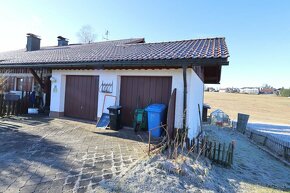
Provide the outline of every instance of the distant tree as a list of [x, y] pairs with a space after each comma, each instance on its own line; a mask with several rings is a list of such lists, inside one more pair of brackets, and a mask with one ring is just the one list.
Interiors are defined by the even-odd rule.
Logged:
[[91, 43], [95, 41], [97, 35], [96, 34], [93, 29], [90, 25], [84, 25], [84, 27], [83, 25], [77, 34], [78, 37], [80, 42], [83, 43]]
[[269, 89], [273, 88], [273, 87], [267, 84], [263, 84], [262, 87], [262, 88], [266, 88]]
[[290, 88], [288, 89], [282, 88], [280, 92], [280, 96], [286, 97], [290, 97]]

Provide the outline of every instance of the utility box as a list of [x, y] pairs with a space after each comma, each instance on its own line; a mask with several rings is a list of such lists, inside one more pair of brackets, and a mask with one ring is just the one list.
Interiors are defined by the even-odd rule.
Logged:
[[161, 124], [164, 124], [165, 122], [165, 115], [166, 105], [162, 104], [150, 104], [145, 110], [147, 111], [148, 115], [148, 131], [151, 131], [151, 136], [156, 137], [160, 137], [162, 132], [162, 128], [160, 128]]
[[240, 132], [244, 134], [246, 130], [248, 121], [249, 119], [249, 115], [240, 113], [238, 113], [237, 127], [236, 129]]
[[110, 122], [109, 124], [110, 128], [110, 129], [115, 130], [120, 130], [122, 128], [121, 119], [121, 111], [122, 107], [120, 106], [111, 106], [107, 108], [109, 110]]

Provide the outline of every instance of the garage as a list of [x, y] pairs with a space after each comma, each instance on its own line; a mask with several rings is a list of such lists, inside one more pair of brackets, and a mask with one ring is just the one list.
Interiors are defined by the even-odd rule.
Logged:
[[97, 76], [66, 76], [65, 103], [64, 115], [68, 117], [78, 118], [82, 119], [91, 120], [97, 120], [98, 93], [99, 77]]
[[122, 112], [122, 123], [126, 126], [132, 126], [134, 116], [134, 112], [136, 108], [145, 108], [148, 104], [157, 103], [162, 103], [168, 105], [171, 93], [172, 83], [172, 77], [166, 76], [121, 76], [120, 100], [120, 105], [123, 107]]

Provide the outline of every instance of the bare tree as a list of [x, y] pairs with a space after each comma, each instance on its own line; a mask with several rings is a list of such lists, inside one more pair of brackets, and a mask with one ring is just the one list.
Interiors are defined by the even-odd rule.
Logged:
[[7, 90], [7, 82], [10, 76], [10, 70], [5, 69], [1, 71], [0, 74], [0, 93], [2, 93]]
[[97, 35], [96, 34], [94, 31], [94, 29], [89, 25], [84, 25], [84, 27], [83, 25], [77, 34], [78, 37], [80, 42], [83, 43], [91, 43], [95, 40]]

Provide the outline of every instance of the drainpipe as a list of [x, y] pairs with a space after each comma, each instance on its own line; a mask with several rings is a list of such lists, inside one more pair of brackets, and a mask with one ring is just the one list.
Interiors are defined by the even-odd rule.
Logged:
[[186, 72], [187, 68], [187, 65], [184, 65], [182, 66], [183, 70], [183, 81], [184, 85], [183, 96], [183, 130], [186, 131], [186, 119], [187, 115], [186, 117], [187, 113], [187, 76]]

